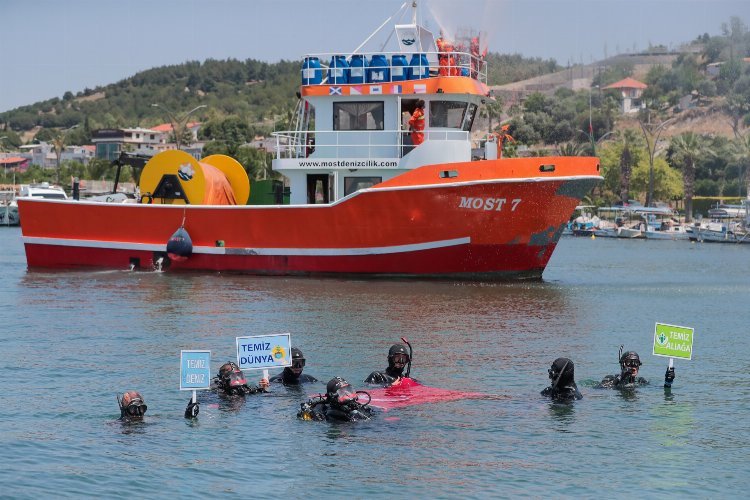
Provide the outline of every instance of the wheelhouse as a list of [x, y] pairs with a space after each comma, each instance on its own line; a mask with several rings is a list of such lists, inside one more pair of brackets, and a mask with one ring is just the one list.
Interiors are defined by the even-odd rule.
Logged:
[[[395, 32], [399, 41], [399, 50], [395, 52], [354, 52], [350, 54], [310, 54], [304, 57], [300, 90], [294, 130], [276, 132], [276, 156], [272, 167], [289, 180], [291, 204], [328, 204], [423, 165], [471, 161], [471, 131], [480, 108], [490, 98], [486, 84], [486, 64], [477, 51], [439, 51], [432, 33], [416, 24], [396, 25]], [[424, 142], [416, 147], [412, 142], [408, 121], [420, 99], [425, 101], [425, 119]]]

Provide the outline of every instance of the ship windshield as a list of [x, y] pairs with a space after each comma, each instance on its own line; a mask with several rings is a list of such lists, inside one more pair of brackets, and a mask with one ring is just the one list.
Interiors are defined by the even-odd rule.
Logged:
[[471, 131], [473, 124], [474, 119], [476, 114], [477, 106], [476, 104], [470, 104], [464, 121], [463, 128], [464, 131]]
[[467, 102], [457, 101], [431, 101], [429, 111], [429, 124], [431, 128], [452, 128], [461, 129], [464, 124], [464, 118], [467, 108]]
[[333, 115], [334, 130], [344, 131], [351, 130], [384, 130], [384, 103], [382, 102], [338, 102], [333, 104]]
[[61, 193], [41, 193], [39, 194], [35, 194], [31, 196], [34, 197], [40, 197], [46, 199], [57, 199], [61, 200], [66, 199], [65, 195]]

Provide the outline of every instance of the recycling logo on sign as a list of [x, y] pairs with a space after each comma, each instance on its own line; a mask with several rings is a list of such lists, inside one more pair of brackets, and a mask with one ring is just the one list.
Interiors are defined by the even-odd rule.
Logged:
[[662, 332], [657, 338], [658, 343], [663, 346], [664, 345], [667, 343], [668, 337]]

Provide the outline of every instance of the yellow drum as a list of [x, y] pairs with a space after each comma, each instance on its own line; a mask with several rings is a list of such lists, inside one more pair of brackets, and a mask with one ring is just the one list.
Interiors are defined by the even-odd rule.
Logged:
[[199, 162], [185, 151], [169, 150], [158, 154], [149, 160], [142, 171], [139, 185], [143, 203], [182, 204], [227, 205], [246, 204], [250, 194], [250, 182], [242, 165], [233, 158], [223, 155], [211, 155]]

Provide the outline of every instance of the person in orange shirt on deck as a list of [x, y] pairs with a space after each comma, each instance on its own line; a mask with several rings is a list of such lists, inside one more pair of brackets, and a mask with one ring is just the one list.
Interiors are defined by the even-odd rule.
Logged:
[[415, 109], [408, 123], [410, 125], [412, 142], [414, 146], [418, 146], [424, 142], [425, 117], [424, 110], [425, 102], [421, 98], [416, 104]]
[[479, 37], [473, 37], [470, 42], [471, 64], [471, 78], [477, 79], [479, 73], [480, 65], [480, 52]]
[[440, 36], [436, 40], [436, 45], [438, 53], [439, 67], [438, 75], [443, 76], [447, 76], [450, 74], [449, 59], [449, 55], [448, 53], [450, 45], [445, 38], [441, 30]]

